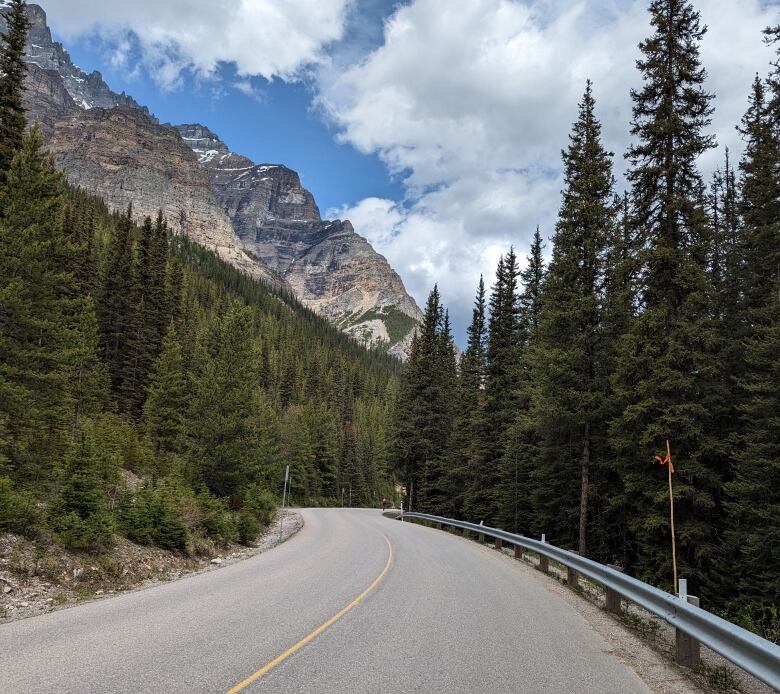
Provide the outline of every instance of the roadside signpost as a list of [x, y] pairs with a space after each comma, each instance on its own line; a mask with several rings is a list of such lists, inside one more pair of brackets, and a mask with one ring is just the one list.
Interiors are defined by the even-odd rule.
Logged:
[[279, 539], [279, 543], [283, 542], [282, 541], [283, 522], [286, 499], [288, 489], [289, 475], [290, 466], [287, 464], [285, 471], [285, 475], [283, 492], [283, 496], [280, 519]]

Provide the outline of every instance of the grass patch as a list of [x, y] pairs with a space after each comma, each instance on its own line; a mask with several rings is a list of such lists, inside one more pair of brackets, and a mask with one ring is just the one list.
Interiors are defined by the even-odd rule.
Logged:
[[386, 348], [402, 340], [416, 326], [416, 321], [412, 318], [393, 306], [386, 306], [379, 308], [374, 308], [364, 313], [352, 312], [343, 314], [334, 320], [334, 326], [342, 330], [373, 320], [379, 320], [383, 322], [388, 332], [389, 344], [385, 343]]
[[625, 609], [621, 611], [619, 618], [622, 623], [630, 629], [653, 641], [657, 640], [661, 631], [661, 625], [657, 622], [651, 619], [644, 618], [631, 611]]
[[739, 691], [741, 682], [733, 669], [725, 665], [719, 665], [713, 666], [702, 663], [696, 668], [695, 672], [706, 680], [708, 685], [720, 691]]

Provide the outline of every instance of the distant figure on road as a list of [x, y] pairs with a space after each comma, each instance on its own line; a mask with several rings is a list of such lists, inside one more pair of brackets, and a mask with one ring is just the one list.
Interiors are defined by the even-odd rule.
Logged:
[[382, 499], [382, 508], [383, 512], [385, 511], [387, 504], [387, 500], [384, 496]]

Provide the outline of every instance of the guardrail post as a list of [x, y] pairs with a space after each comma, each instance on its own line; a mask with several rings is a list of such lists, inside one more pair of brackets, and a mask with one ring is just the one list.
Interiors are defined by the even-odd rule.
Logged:
[[[548, 558], [540, 553], [539, 556], [539, 562], [538, 569], [544, 573], [548, 573], [549, 569], [549, 562]], [[541, 542], [544, 543], [547, 541], [544, 533], [541, 537]]]
[[[622, 599], [620, 594], [612, 589], [606, 587], [606, 597], [605, 604], [606, 610], [615, 614], [621, 614], [622, 610]], [[610, 568], [622, 572], [622, 568], [614, 565], [609, 565]]]
[[442, 528], [442, 524], [440, 522], [436, 522], [435, 524], [435, 528], [441, 530]]
[[485, 536], [484, 534], [480, 532], [477, 536], [477, 541], [480, 543], [484, 543], [485, 541]]
[[514, 557], [515, 559], [522, 560], [523, 552], [523, 548], [519, 545], [514, 545]]
[[[676, 662], [684, 667], [694, 668], [700, 664], [700, 644], [697, 640], [680, 630], [675, 630], [676, 640]], [[700, 602], [698, 597], [689, 595], [687, 601], [698, 608]]]
[[495, 538], [495, 547], [497, 550], [501, 550], [503, 546], [503, 544], [502, 539], [498, 538]]
[[578, 572], [570, 567], [567, 567], [567, 583], [568, 587], [576, 590], [578, 587]]

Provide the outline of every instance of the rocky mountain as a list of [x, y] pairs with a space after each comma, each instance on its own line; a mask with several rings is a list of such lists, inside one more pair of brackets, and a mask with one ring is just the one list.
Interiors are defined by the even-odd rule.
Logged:
[[28, 15], [30, 22], [27, 50], [27, 62], [44, 70], [53, 70], [59, 75], [65, 88], [78, 106], [84, 109], [101, 108], [112, 108], [118, 106], [130, 106], [142, 110], [149, 116], [148, 110], [123, 92], [119, 94], [112, 91], [104, 81], [100, 72], [94, 71], [88, 75], [74, 64], [61, 43], [53, 41], [44, 10], [40, 6], [29, 4]]
[[[281, 165], [259, 164], [233, 152], [213, 133], [201, 125], [163, 126], [128, 94], [112, 92], [98, 71], [88, 74], [75, 65], [61, 44], [53, 40], [43, 8], [29, 4], [28, 70], [26, 104], [31, 121], [38, 120], [57, 165], [65, 172], [70, 182], [102, 196], [111, 209], [124, 210], [131, 202], [137, 219], [155, 215], [162, 208], [171, 228], [214, 250], [224, 259], [251, 275], [290, 290], [303, 302], [364, 343], [385, 345], [395, 355], [404, 358], [422, 314], [395, 271], [347, 221], [323, 221], [313, 195], [302, 186], [297, 173]], [[0, 30], [4, 28], [5, 3], [0, 0]]]
[[256, 164], [246, 157], [233, 153], [210, 129], [198, 124], [176, 126], [178, 131], [209, 173], [212, 189], [246, 248], [284, 278], [303, 302], [360, 340], [389, 343], [394, 354], [405, 351], [410, 334], [422, 318], [419, 308], [407, 293], [401, 279], [364, 238], [358, 235], [348, 221], [322, 219], [314, 197], [302, 185], [298, 174], [285, 166], [274, 164]]

